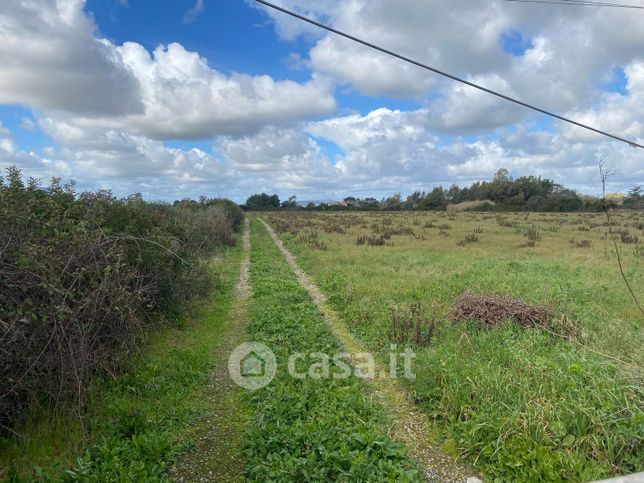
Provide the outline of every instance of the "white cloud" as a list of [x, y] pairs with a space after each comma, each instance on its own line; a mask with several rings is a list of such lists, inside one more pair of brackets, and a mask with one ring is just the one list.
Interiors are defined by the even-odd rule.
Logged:
[[151, 177], [174, 179], [184, 182], [211, 181], [221, 181], [228, 176], [225, 169], [217, 159], [201, 150], [195, 148], [186, 150], [168, 147], [159, 141], [152, 140], [144, 136], [135, 135], [123, 130], [82, 127], [53, 118], [45, 118], [39, 122], [41, 129], [62, 147], [57, 156], [70, 161], [81, 173], [102, 179], [142, 178]]
[[317, 190], [329, 186], [336, 181], [338, 171], [327, 157], [322, 154], [320, 146], [304, 132], [300, 129], [279, 129], [268, 127], [254, 135], [239, 138], [227, 137], [219, 139], [215, 146], [216, 150], [223, 155], [238, 180], [248, 180], [249, 189], [260, 189], [271, 190], [278, 186], [284, 189], [297, 190], [301, 192], [308, 190]]
[[[252, 176], [254, 189], [273, 189], [285, 194], [292, 192], [300, 197], [323, 198], [344, 196], [349, 193], [380, 196], [400, 191], [409, 192], [415, 189], [427, 190], [440, 183], [446, 185], [455, 182], [464, 186], [474, 181], [490, 179], [500, 167], [507, 167], [514, 176], [539, 175], [595, 195], [598, 186], [597, 159], [602, 153], [622, 165], [622, 174], [613, 180], [616, 190], [644, 182], [644, 164], [639, 151], [596, 138], [589, 140], [567, 140], [563, 134], [529, 130], [527, 125], [520, 125], [513, 131], [501, 130], [491, 137], [443, 139], [426, 129], [429, 120], [425, 109], [408, 112], [385, 109], [377, 109], [365, 115], [344, 116], [306, 124], [299, 129], [266, 129], [255, 135], [238, 138], [226, 137], [216, 145], [239, 178], [246, 179]], [[321, 138], [336, 144], [342, 152], [331, 159], [317, 140]], [[303, 131], [316, 137], [307, 137]]]
[[36, 128], [36, 124], [32, 118], [28, 117], [23, 117], [19, 125], [21, 129], [28, 131], [32, 131]]
[[196, 0], [195, 4], [187, 11], [183, 18], [183, 23], [188, 24], [194, 22], [199, 15], [205, 10], [205, 5], [204, 0]]
[[[424, 2], [409, 0], [390, 2], [386, 0], [345, 0], [340, 4], [319, 3], [312, 13], [309, 1], [289, 0], [285, 6], [329, 22], [332, 26], [438, 68], [555, 112], [587, 109], [595, 105], [601, 95], [598, 80], [607, 78], [614, 68], [644, 59], [644, 17], [622, 9], [563, 7], [548, 5], [515, 4], [498, 0], [487, 2], [429, 0]], [[320, 37], [310, 51], [310, 65], [314, 72], [326, 75], [364, 94], [427, 99], [442, 116], [435, 126], [448, 132], [484, 132], [496, 126], [510, 124], [534, 116], [529, 111], [514, 107], [429, 72], [329, 33], [318, 31]], [[503, 51], [502, 35], [512, 31], [520, 31], [531, 46], [521, 55], [513, 56]], [[291, 21], [282, 13], [270, 12], [279, 34], [289, 38], [298, 34], [297, 30], [287, 28]]]
[[[39, 176], [59, 175], [93, 181], [94, 186], [111, 186], [120, 194], [135, 191], [166, 198], [222, 193], [242, 201], [249, 193], [263, 190], [297, 194], [301, 199], [337, 197], [352, 193], [364, 196], [432, 188], [433, 184], [489, 179], [498, 168], [507, 167], [513, 175], [537, 174], [592, 192], [597, 183], [596, 160], [601, 152], [623, 168], [614, 182], [619, 188], [644, 182], [642, 153], [580, 129], [555, 122], [545, 130], [535, 131], [533, 115], [511, 104], [307, 26], [280, 13], [267, 11], [284, 40], [305, 36], [311, 46], [308, 57], [290, 57], [293, 67], [312, 70], [309, 82], [277, 81], [270, 76], [227, 73], [212, 68], [205, 58], [172, 41], [151, 51], [132, 41], [118, 45], [100, 37], [81, 0], [32, 0], [0, 3], [0, 104], [18, 104], [31, 108], [38, 128], [51, 139], [41, 153], [20, 149], [6, 128], [0, 126], [0, 166], [18, 165]], [[282, 4], [362, 37], [484, 85], [629, 138], [644, 139], [644, 18], [612, 9], [553, 8], [493, 0], [482, 4], [465, 0], [443, 1], [327, 0], [312, 2], [284, 0]], [[333, 93], [337, 86], [346, 91], [416, 100], [420, 108], [407, 111], [382, 107], [368, 113], [331, 117], [337, 108]], [[530, 41], [523, 55], [512, 56], [503, 51], [499, 37], [514, 28]], [[626, 94], [606, 92], [599, 84], [607, 82], [615, 67], [623, 68], [627, 79]], [[170, 148], [165, 140], [213, 139], [214, 155], [201, 148]], [[195, 16], [204, 8], [202, 1], [195, 1]], [[338, 150], [327, 151], [329, 142], [338, 145]]]
[[336, 107], [331, 84], [316, 78], [302, 84], [291, 81], [275, 81], [267, 75], [225, 74], [211, 68], [204, 58], [176, 43], [157, 47], [151, 55], [141, 44], [127, 42], [120, 46], [95, 37], [95, 25], [83, 10], [84, 1], [79, 0], [60, 0], [40, 2], [3, 2], [0, 6], [0, 103], [17, 103], [66, 118], [71, 117], [76, 125], [129, 130], [137, 134], [157, 139], [191, 139], [212, 137], [219, 134], [245, 134], [267, 124], [291, 123], [300, 119], [332, 112]]
[[[598, 104], [590, 108], [573, 111], [569, 115], [584, 123], [601, 127], [605, 130], [642, 143], [644, 139], [644, 119], [642, 115], [644, 111], [644, 60], [631, 62], [624, 69], [627, 80], [626, 95], [615, 93], [607, 93], [602, 95]], [[565, 139], [569, 141], [581, 140], [598, 142], [598, 136], [591, 132], [581, 130], [572, 126], [564, 125], [561, 129]]]
[[13, 140], [10, 130], [3, 126], [0, 121], [0, 176], [4, 175], [3, 170], [11, 166], [17, 166], [27, 171], [30, 176], [53, 176], [52, 168], [60, 169], [63, 174], [65, 170], [64, 163], [53, 163], [49, 160], [41, 157], [35, 153], [20, 150]]
[[143, 106], [139, 98], [139, 86], [137, 80], [123, 63], [117, 50], [108, 42], [95, 37], [95, 26], [82, 10], [83, 2], [79, 0], [59, 0], [44, 2], [28, 2], [6, 1], [0, 3], [0, 56], [2, 67], [0, 71], [0, 103], [18, 103], [41, 109], [65, 110], [87, 115], [105, 114], [118, 115], [141, 111]]
[[145, 108], [144, 114], [131, 116], [117, 120], [115, 124], [157, 139], [194, 139], [211, 137], [217, 134], [245, 134], [267, 124], [289, 123], [295, 120], [332, 112], [336, 107], [329, 83], [317, 79], [301, 84], [288, 80], [276, 82], [269, 76], [253, 76], [242, 74], [225, 75], [210, 68], [205, 60], [196, 53], [186, 51], [180, 44], [172, 43], [165, 48], [160, 46], [151, 55], [137, 43], [125, 43], [119, 50], [125, 63], [141, 83], [141, 98]]

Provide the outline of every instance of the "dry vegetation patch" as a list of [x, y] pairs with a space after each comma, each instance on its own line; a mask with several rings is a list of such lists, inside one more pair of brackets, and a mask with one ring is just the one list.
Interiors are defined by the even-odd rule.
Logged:
[[515, 298], [492, 296], [481, 296], [465, 293], [456, 303], [448, 316], [449, 320], [456, 321], [473, 320], [482, 322], [487, 326], [492, 327], [506, 321], [514, 321], [525, 327], [548, 326], [554, 315], [554, 311], [550, 306], [529, 304]]

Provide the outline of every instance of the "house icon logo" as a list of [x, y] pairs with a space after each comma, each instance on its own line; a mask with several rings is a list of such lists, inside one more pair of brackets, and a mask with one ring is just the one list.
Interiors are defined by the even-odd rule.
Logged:
[[241, 375], [245, 377], [263, 377], [265, 374], [265, 362], [263, 358], [256, 352], [252, 351], [244, 357], [240, 363], [241, 365]]
[[255, 390], [264, 387], [271, 382], [275, 375], [277, 365], [274, 353], [264, 344], [256, 342], [245, 342], [234, 349], [229, 358], [228, 363], [229, 374], [232, 380], [241, 387], [251, 390]]

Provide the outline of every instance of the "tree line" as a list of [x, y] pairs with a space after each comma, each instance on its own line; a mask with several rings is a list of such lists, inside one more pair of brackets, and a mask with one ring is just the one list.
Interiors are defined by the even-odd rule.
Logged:
[[554, 212], [601, 211], [607, 206], [611, 208], [644, 209], [644, 195], [640, 186], [634, 186], [622, 200], [606, 199], [580, 195], [575, 191], [546, 178], [533, 176], [511, 177], [506, 169], [499, 169], [491, 181], [476, 182], [467, 187], [462, 188], [454, 184], [446, 189], [440, 185], [427, 192], [423, 191], [415, 191], [404, 199], [398, 194], [378, 200], [372, 197], [362, 198], [346, 197], [340, 202], [309, 203], [302, 207], [293, 195], [285, 201], [280, 201], [276, 194], [270, 195], [264, 193], [251, 195], [242, 207], [249, 211], [276, 210], [280, 209], [293, 210], [344, 211], [358, 210], [363, 211], [394, 211], [403, 210], [438, 211], [453, 208], [477, 211], [531, 211]]

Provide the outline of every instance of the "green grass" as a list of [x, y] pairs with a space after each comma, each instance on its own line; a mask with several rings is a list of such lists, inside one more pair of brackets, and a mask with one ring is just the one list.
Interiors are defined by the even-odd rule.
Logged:
[[233, 299], [233, 290], [241, 256], [241, 249], [235, 246], [212, 260], [212, 272], [219, 280], [214, 294], [195, 304], [193, 314], [176, 327], [160, 329], [154, 332], [140, 355], [132, 360], [128, 370], [114, 378], [104, 377], [93, 386], [84, 431], [72, 414], [37, 418], [20, 430], [23, 436], [3, 440], [0, 444], [0, 462], [8, 472], [1, 476], [18, 480], [45, 479], [49, 480], [138, 481], [163, 480], [181, 452], [189, 446], [193, 421], [209, 408], [205, 389], [212, 366], [212, 355], [221, 333], [226, 327], [226, 316]]
[[277, 375], [269, 385], [248, 395], [254, 414], [245, 435], [245, 451], [247, 478], [254, 481], [318, 481], [332, 479], [343, 481], [415, 481], [420, 476], [407, 458], [403, 447], [391, 441], [386, 435], [382, 415], [371, 401], [362, 382], [354, 377], [346, 379], [295, 379], [286, 370], [288, 356], [294, 352], [322, 352], [332, 355], [341, 350], [305, 290], [299, 286], [292, 272], [262, 225], [254, 220], [251, 259], [251, 280], [253, 288], [250, 311], [249, 339], [267, 344], [275, 353], [278, 365]]
[[641, 406], [644, 396], [641, 387], [637, 387], [620, 375], [614, 366], [540, 331], [523, 329], [511, 324], [491, 331], [464, 325], [446, 328], [436, 346], [420, 352], [417, 362], [417, 378], [411, 386], [414, 396], [434, 421], [447, 445], [456, 444], [484, 471], [487, 478], [520, 481], [589, 481], [608, 476], [614, 466], [621, 473], [635, 472], [643, 466], [641, 440], [644, 428], [644, 414]]
[[[475, 324], [445, 325], [428, 348], [418, 349], [417, 379], [408, 386], [426, 412], [435, 422], [435, 429], [447, 448], [463, 453], [487, 477], [505, 481], [581, 480], [644, 470], [644, 399], [641, 374], [644, 366], [642, 318], [619, 275], [610, 240], [604, 239], [603, 217], [596, 215], [534, 214], [504, 214], [505, 219], [516, 223], [516, 227], [499, 226], [494, 215], [433, 213], [355, 214], [272, 214], [269, 218], [305, 270], [312, 275], [351, 330], [370, 350], [383, 351], [389, 344], [390, 306], [420, 302], [426, 313], [442, 319], [462, 292], [514, 296], [529, 302], [553, 305], [557, 316], [566, 315], [579, 329], [577, 341], [588, 346], [590, 350], [535, 330], [507, 327], [482, 332]], [[644, 260], [633, 245], [620, 245], [628, 277], [640, 298], [644, 300]], [[411, 228], [417, 236], [393, 235], [388, 241], [394, 246], [374, 247], [356, 245], [357, 235], [373, 233], [373, 225]], [[534, 223], [542, 237], [533, 248], [523, 248], [525, 231]], [[613, 216], [621, 227], [634, 232], [640, 214]], [[478, 227], [479, 242], [462, 248], [455, 244]], [[326, 250], [315, 249], [299, 234], [315, 232]], [[578, 248], [570, 240], [592, 239], [591, 248]], [[435, 226], [448, 222], [450, 229], [441, 234]], [[629, 365], [620, 364], [593, 351], [618, 358]], [[435, 227], [423, 227], [431, 219]]]

